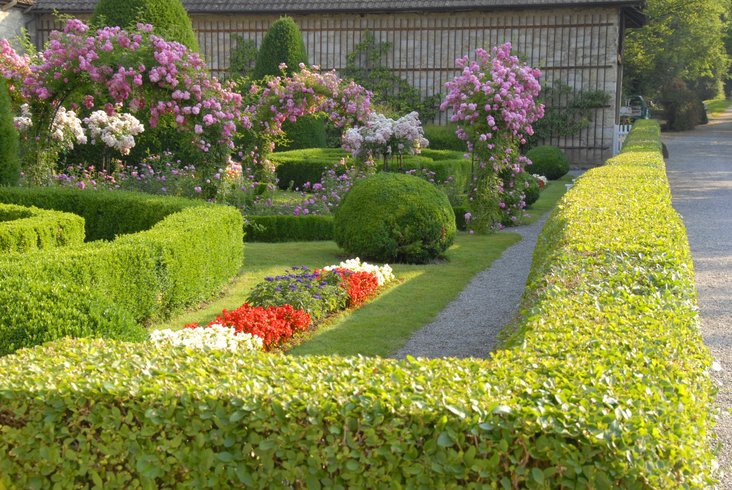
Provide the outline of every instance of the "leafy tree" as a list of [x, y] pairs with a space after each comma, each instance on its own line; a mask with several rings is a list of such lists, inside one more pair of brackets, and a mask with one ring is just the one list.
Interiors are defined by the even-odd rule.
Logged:
[[97, 25], [102, 24], [110, 26], [119, 26], [124, 28], [132, 26], [139, 22], [148, 23], [154, 26], [155, 32], [170, 41], [179, 41], [193, 51], [198, 51], [199, 47], [190, 19], [180, 0], [100, 0], [93, 13], [91, 23]]
[[0, 186], [14, 185], [18, 184], [20, 168], [18, 134], [13, 122], [13, 111], [5, 79], [0, 79]]
[[438, 111], [441, 95], [437, 94], [423, 99], [421, 91], [393, 72], [388, 66], [383, 63], [383, 59], [392, 48], [392, 44], [388, 42], [377, 42], [373, 33], [365, 32], [361, 42], [355, 46], [354, 51], [348, 54], [346, 67], [340, 71], [342, 76], [350, 78], [373, 92], [373, 103], [384, 105], [400, 116], [416, 110], [420, 115], [421, 120], [428, 121], [434, 118]]
[[649, 21], [643, 28], [628, 31], [625, 52], [625, 85], [627, 93], [658, 97], [662, 90], [661, 82], [679, 79], [696, 90], [698, 97], [708, 97], [711, 91], [718, 91], [727, 73], [729, 61], [724, 42], [726, 25], [723, 17], [729, 7], [729, 0], [648, 0], [646, 11]]
[[285, 15], [272, 24], [265, 35], [260, 48], [252, 74], [252, 79], [261, 79], [269, 75], [277, 76], [283, 73], [279, 66], [284, 62], [287, 66], [284, 73], [291, 74], [299, 70], [299, 63], [308, 63], [306, 50], [299, 27], [291, 17]]

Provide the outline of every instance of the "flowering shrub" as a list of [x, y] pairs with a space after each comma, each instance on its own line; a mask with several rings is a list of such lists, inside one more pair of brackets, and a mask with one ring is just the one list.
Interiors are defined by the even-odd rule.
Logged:
[[257, 284], [250, 293], [247, 299], [249, 303], [265, 306], [291, 305], [299, 309], [306, 310], [316, 321], [335, 311], [346, 308], [348, 297], [347, 291], [341, 286], [342, 278], [336, 274], [323, 274], [317, 271], [310, 271], [307, 267], [303, 266], [285, 270], [285, 274], [272, 277], [266, 277], [264, 282]]
[[144, 131], [144, 127], [137, 118], [130, 114], [115, 114], [110, 115], [105, 111], [99, 110], [93, 112], [90, 116], [84, 119], [84, 123], [88, 125], [92, 144], [101, 141], [110, 148], [116, 149], [123, 155], [127, 155], [135, 145], [135, 137]]
[[374, 173], [376, 169], [370, 165], [355, 165], [349, 166], [344, 158], [322, 174], [320, 182], [313, 184], [306, 182], [302, 193], [303, 201], [293, 209], [294, 215], [305, 215], [309, 214], [328, 215], [333, 213], [354, 183]]
[[183, 347], [197, 349], [227, 350], [240, 352], [245, 351], [261, 351], [263, 347], [263, 342], [261, 337], [247, 333], [237, 332], [234, 328], [216, 323], [212, 323], [207, 327], [190, 327], [175, 331], [167, 329], [153, 331], [150, 335], [150, 342], [160, 347]]
[[515, 177], [531, 162], [519, 154], [518, 146], [525, 142], [525, 136], [533, 134], [532, 124], [543, 117], [544, 107], [535, 100], [541, 89], [538, 79], [542, 73], [519, 61], [515, 55], [511, 55], [511, 43], [493, 48], [490, 53], [482, 49], [475, 50], [476, 60], [471, 61], [467, 56], [455, 62], [463, 72], [445, 85], [449, 92], [441, 105], [441, 110], [452, 110], [451, 121], [457, 123], [456, 135], [466, 142], [476, 161], [472, 185], [469, 191], [469, 205], [472, 215], [470, 225], [473, 229], [482, 231], [499, 221], [507, 223], [515, 222], [521, 217], [524, 202], [522, 190], [515, 186]]
[[392, 119], [378, 113], [372, 113], [365, 126], [348, 129], [343, 135], [343, 147], [355, 157], [365, 160], [380, 154], [384, 161], [384, 167], [386, 170], [388, 157], [396, 156], [401, 167], [403, 155], [406, 153], [411, 154], [419, 154], [422, 148], [428, 146], [429, 142], [425, 139], [423, 130], [417, 112], [412, 112], [396, 120]]
[[[278, 76], [269, 78], [262, 86], [246, 81], [242, 82], [239, 88], [245, 96], [248, 103], [244, 110], [245, 118], [252, 123], [245, 135], [246, 146], [243, 150], [247, 163], [261, 169], [261, 180], [273, 182], [274, 168], [266, 156], [273, 151], [276, 142], [284, 137], [282, 126], [285, 121], [293, 122], [304, 115], [324, 114], [336, 127], [343, 128], [366, 122], [371, 112], [370, 92], [354, 82], [345, 82], [333, 71], [320, 73], [318, 67], [307, 68], [303, 63], [299, 65], [300, 70], [288, 76]], [[283, 70], [288, 67], [281, 65]]]
[[[26, 139], [26, 165], [35, 183], [49, 180], [58, 150], [48, 152], [45, 135], [53, 132], [52, 125], [58, 113], [69, 110], [92, 113], [103, 109], [110, 117], [120, 113], [133, 113], [153, 129], [163, 122], [190, 136], [190, 142], [203, 152], [205, 165], [201, 177], [209, 176], [208, 166], [215, 169], [223, 163], [238, 123], [250, 127], [250, 121], [240, 113], [242, 97], [209, 76], [204, 62], [197, 53], [191, 52], [180, 43], [166, 41], [152, 33], [152, 26], [140, 24], [134, 29], [127, 30], [116, 27], [105, 27], [92, 32], [84, 22], [70, 18], [62, 31], [53, 31], [45, 51], [31, 56], [19, 56], [5, 39], [0, 40], [0, 73], [10, 80], [10, 87], [18, 104], [27, 103], [33, 119], [32, 132]], [[129, 139], [122, 138], [125, 142], [114, 145], [120, 150], [129, 149]], [[132, 123], [128, 128], [130, 135], [133, 129], [142, 131]]]

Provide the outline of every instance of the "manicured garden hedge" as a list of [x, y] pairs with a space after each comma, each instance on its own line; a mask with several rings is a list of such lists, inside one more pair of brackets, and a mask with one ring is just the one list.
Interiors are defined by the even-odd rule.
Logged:
[[[61, 296], [79, 302], [75, 294], [68, 293], [68, 288], [99, 293], [89, 297], [89, 302], [99, 303], [99, 310], [120, 311], [120, 315], [139, 323], [207, 298], [240, 270], [243, 258], [243, 221], [240, 213], [233, 208], [180, 199], [153, 198], [132, 193], [76, 191], [61, 192], [57, 189], [0, 189], [0, 200], [12, 195], [17, 201], [28, 200], [35, 204], [64, 209], [81, 209], [87, 218], [87, 237], [106, 238], [106, 234], [119, 235], [113, 242], [96, 241], [79, 245], [22, 254], [8, 253], [0, 255], [0, 295], [15, 299], [0, 310], [0, 355], [48, 339], [47, 331], [55, 331], [55, 312], [69, 309], [64, 299], [49, 305], [45, 298], [39, 295], [37, 290], [52, 287], [62, 290]], [[87, 327], [89, 307], [82, 304], [63, 320], [75, 320], [81, 330], [95, 330], [94, 326]], [[144, 224], [151, 226], [148, 230], [124, 234]], [[77, 335], [79, 331], [72, 329], [68, 334]], [[109, 226], [100, 226], [105, 220]]]
[[0, 253], [11, 252], [27, 252], [61, 246], [83, 243], [85, 235], [83, 218], [74, 214], [6, 204], [0, 204]]
[[254, 487], [525, 488], [712, 488], [712, 385], [708, 372], [712, 360], [700, 337], [689, 248], [681, 218], [673, 211], [655, 122], [641, 122], [618, 157], [582, 177], [551, 216], [539, 242], [525, 299], [526, 312], [516, 327], [510, 346], [488, 360], [405, 360], [305, 357], [165, 350], [98, 340], [66, 341], [0, 358], [0, 484], [29, 487], [58, 482], [68, 486], [217, 488], [241, 485]]
[[312, 215], [306, 216], [277, 215], [273, 216], [248, 216], [245, 231], [248, 242], [280, 242], [333, 240], [333, 216], [326, 216]]

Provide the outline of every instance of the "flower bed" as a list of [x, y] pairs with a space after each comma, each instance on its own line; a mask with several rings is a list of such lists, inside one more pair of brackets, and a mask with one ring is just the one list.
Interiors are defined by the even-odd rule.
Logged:
[[[154, 334], [153, 339], [157, 344], [163, 340], [169, 344], [200, 348], [214, 346], [219, 349], [272, 350], [285, 344], [297, 334], [306, 332], [335, 312], [349, 308], [356, 308], [375, 295], [382, 286], [395, 279], [390, 265], [379, 266], [371, 265], [357, 258], [312, 271], [304, 266], [288, 268], [284, 274], [267, 278], [253, 288], [245, 304], [234, 310], [225, 310], [205, 327], [192, 323], [180, 331], [164, 330]], [[232, 336], [243, 335], [248, 339], [253, 336], [260, 340], [259, 344], [247, 340], [239, 342], [230, 340]], [[205, 330], [206, 334], [191, 335], [190, 330]], [[217, 339], [217, 335], [221, 335], [223, 339]]]

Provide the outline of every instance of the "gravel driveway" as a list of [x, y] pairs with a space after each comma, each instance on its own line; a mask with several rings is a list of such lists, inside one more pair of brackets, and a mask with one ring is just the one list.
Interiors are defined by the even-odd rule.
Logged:
[[721, 363], [722, 370], [714, 375], [720, 386], [717, 400], [721, 411], [716, 431], [723, 445], [719, 455], [719, 463], [726, 473], [722, 481], [721, 489], [732, 489], [732, 378], [732, 110], [708, 124], [688, 132], [663, 135], [671, 156], [667, 160], [667, 172], [671, 184], [674, 206], [684, 219], [693, 255], [702, 324], [702, 334], [715, 359]]

